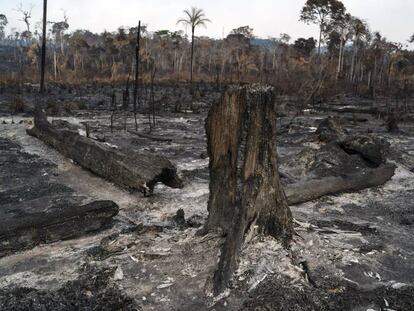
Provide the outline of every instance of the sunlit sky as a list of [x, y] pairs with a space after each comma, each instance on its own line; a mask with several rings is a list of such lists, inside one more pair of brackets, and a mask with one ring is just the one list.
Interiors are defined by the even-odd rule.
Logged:
[[[248, 25], [254, 29], [254, 34], [262, 38], [277, 37], [282, 33], [288, 33], [292, 38], [317, 36], [318, 30], [317, 26], [310, 26], [298, 21], [300, 10], [306, 0], [140, 0], [48, 0], [48, 20], [55, 21], [62, 20], [64, 9], [69, 17], [70, 30], [81, 29], [87, 29], [97, 33], [104, 30], [113, 31], [120, 26], [135, 26], [139, 18], [151, 30], [170, 29], [168, 30], [184, 29], [176, 24], [177, 19], [181, 17], [183, 9], [195, 6], [204, 9], [208, 18], [213, 22], [205, 29], [199, 28], [196, 35], [206, 35], [217, 38], [221, 38], [234, 28], [241, 26]], [[379, 31], [388, 39], [406, 44], [408, 39], [414, 32], [414, 0], [342, 0], [350, 13], [366, 20], [373, 31]], [[43, 0], [0, 0], [0, 12], [8, 17], [9, 23], [7, 31], [12, 29], [21, 30], [25, 29], [25, 25], [21, 20], [21, 14], [15, 10], [21, 2], [23, 8], [29, 8], [33, 3], [32, 20], [33, 27], [40, 22]]]

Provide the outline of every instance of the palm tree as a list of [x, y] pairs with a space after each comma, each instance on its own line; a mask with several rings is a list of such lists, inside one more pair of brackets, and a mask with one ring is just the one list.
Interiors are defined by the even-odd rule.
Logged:
[[208, 19], [207, 19], [203, 10], [195, 7], [190, 8], [192, 9], [187, 9], [183, 11], [185, 17], [178, 20], [176, 24], [183, 24], [187, 26], [191, 26], [192, 33], [191, 50], [191, 55], [190, 76], [190, 80], [191, 90], [192, 92], [193, 74], [193, 67], [194, 45], [194, 35], [196, 27], [201, 26], [207, 27], [206, 26], [206, 22], [212, 22]]

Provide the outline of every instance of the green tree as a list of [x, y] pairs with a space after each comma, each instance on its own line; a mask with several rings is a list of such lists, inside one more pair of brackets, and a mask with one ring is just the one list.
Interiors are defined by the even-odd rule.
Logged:
[[316, 45], [316, 40], [312, 37], [307, 39], [303, 38], [299, 38], [295, 41], [293, 46], [295, 50], [300, 56], [305, 57], [310, 57], [311, 54], [314, 49], [315, 49]]
[[301, 11], [300, 16], [300, 20], [308, 24], [312, 23], [314, 24], [318, 24], [320, 29], [319, 33], [318, 54], [320, 56], [322, 38], [326, 31], [330, 23], [337, 20], [342, 18], [345, 13], [346, 9], [344, 5], [341, 1], [337, 0], [307, 0], [304, 6]]
[[193, 75], [193, 69], [194, 47], [194, 39], [195, 29], [199, 26], [201, 26], [206, 27], [206, 23], [211, 22], [208, 18], [207, 19], [203, 10], [195, 7], [190, 8], [192, 9], [187, 9], [183, 11], [185, 17], [178, 20], [176, 24], [181, 24], [192, 27], [191, 28], [192, 33], [191, 50], [190, 73], [190, 79], [191, 89], [192, 91]]

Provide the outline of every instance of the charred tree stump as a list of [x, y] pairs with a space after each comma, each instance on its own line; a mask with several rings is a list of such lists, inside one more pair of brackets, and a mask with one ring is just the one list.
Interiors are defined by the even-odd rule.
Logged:
[[66, 128], [59, 129], [48, 122], [45, 113], [38, 108], [35, 115], [34, 121], [35, 127], [26, 131], [30, 135], [36, 137], [57, 150], [65, 156], [73, 160], [81, 166], [106, 179], [115, 183], [120, 186], [141, 191], [146, 195], [152, 194], [154, 186], [157, 182], [161, 182], [168, 186], [175, 188], [182, 188], [182, 182], [178, 176], [176, 168], [168, 159], [161, 157], [142, 154], [135, 152], [124, 153], [119, 150], [115, 150], [107, 146], [82, 136], [77, 133]]
[[273, 89], [269, 87], [257, 86], [249, 87], [231, 87], [224, 94], [221, 99], [211, 110], [209, 114], [206, 127], [208, 140], [208, 151], [210, 158], [210, 194], [208, 206], [209, 214], [207, 226], [209, 230], [220, 228], [226, 233], [226, 238], [222, 247], [220, 260], [214, 278], [214, 293], [218, 294], [225, 289], [235, 270], [239, 253], [247, 231], [257, 229], [258, 233], [269, 235], [279, 239], [286, 245], [291, 241], [293, 232], [292, 217], [284, 192], [280, 183], [277, 164], [276, 141], [276, 109]]

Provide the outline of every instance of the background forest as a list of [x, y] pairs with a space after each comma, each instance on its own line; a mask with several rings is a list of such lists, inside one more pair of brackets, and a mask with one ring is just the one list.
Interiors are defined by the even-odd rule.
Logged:
[[[188, 81], [190, 74], [195, 83], [210, 82], [219, 87], [224, 84], [260, 82], [274, 85], [280, 94], [297, 94], [315, 102], [340, 91], [366, 96], [386, 95], [406, 98], [413, 89], [414, 52], [403, 48], [404, 44], [389, 41], [378, 32], [371, 32], [368, 24], [361, 18], [353, 16], [339, 0], [308, 0], [298, 16], [301, 22], [318, 24], [320, 31], [319, 38], [299, 38], [293, 42], [288, 34], [282, 34], [277, 38], [257, 38], [252, 27], [242, 26], [234, 29], [223, 39], [214, 39], [207, 37], [197, 37], [197, 28], [201, 26], [208, 27], [209, 21], [202, 10], [192, 8], [178, 22], [188, 24], [195, 32], [192, 37], [185, 35], [183, 31], [167, 30], [153, 30], [145, 25], [141, 27], [140, 67], [142, 83], [149, 83], [152, 75], [157, 82]], [[48, 21], [47, 52], [47, 81], [63, 84], [97, 83], [120, 85], [134, 76], [137, 27], [121, 27], [115, 32], [93, 33], [87, 30], [70, 30], [70, 20], [65, 13], [61, 21]], [[30, 8], [19, 6], [18, 10], [27, 29], [21, 32], [5, 33], [5, 27], [8, 22], [6, 15], [0, 13], [0, 82], [20, 86], [28, 82], [35, 83], [39, 77], [41, 32], [33, 24]], [[406, 39], [413, 41], [414, 37]]]

